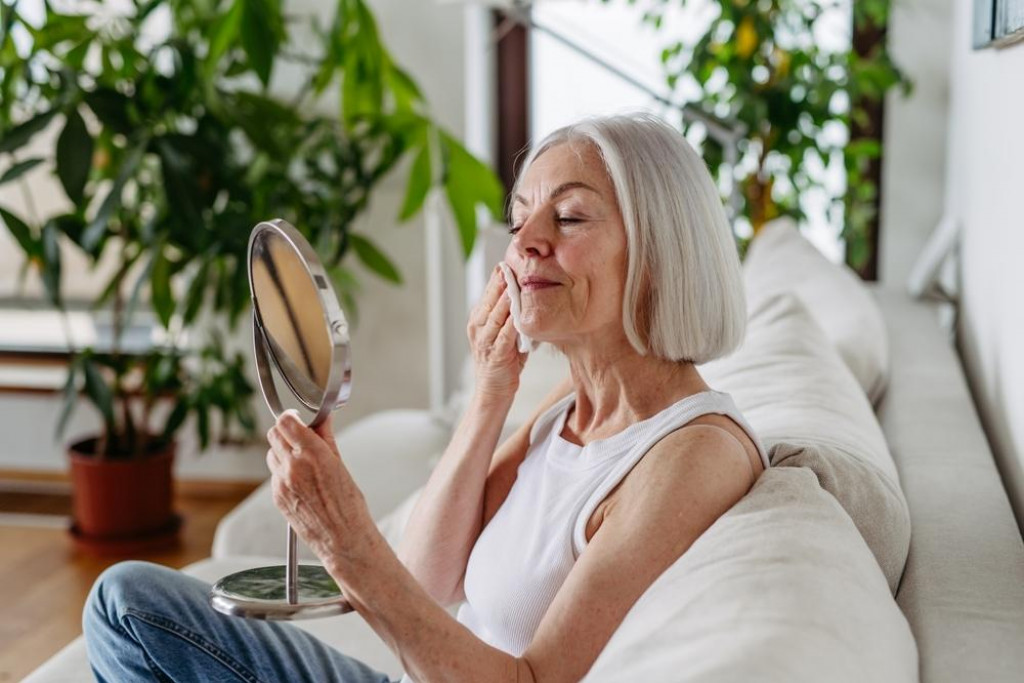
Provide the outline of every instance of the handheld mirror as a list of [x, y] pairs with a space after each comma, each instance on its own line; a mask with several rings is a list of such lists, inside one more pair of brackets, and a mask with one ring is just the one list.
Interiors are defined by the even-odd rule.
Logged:
[[[324, 269], [311, 246], [293, 226], [280, 219], [259, 223], [251, 233], [248, 251], [248, 270], [253, 309], [254, 350], [260, 386], [267, 404], [275, 418], [290, 407], [311, 414], [305, 421], [311, 428], [321, 423], [332, 411], [348, 402], [351, 385], [351, 366], [347, 323]], [[226, 576], [214, 585], [209, 596], [213, 607], [223, 613], [257, 619], [284, 620], [335, 615], [353, 610], [330, 575], [321, 566], [297, 564], [297, 535], [289, 525], [287, 532], [285, 565], [249, 569]]]

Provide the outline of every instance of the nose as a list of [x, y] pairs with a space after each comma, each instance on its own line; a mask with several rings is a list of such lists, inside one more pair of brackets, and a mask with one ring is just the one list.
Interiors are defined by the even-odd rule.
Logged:
[[511, 245], [521, 258], [542, 258], [550, 255], [552, 248], [552, 234], [551, 225], [545, 221], [542, 215], [536, 213], [523, 222], [520, 228], [513, 237]]

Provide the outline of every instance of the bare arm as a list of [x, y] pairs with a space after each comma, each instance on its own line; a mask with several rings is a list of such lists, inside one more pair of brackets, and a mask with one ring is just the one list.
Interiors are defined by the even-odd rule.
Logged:
[[[397, 556], [432, 598], [444, 606], [456, 600], [462, 571], [481, 528], [485, 480], [511, 401], [489, 400], [475, 395], [443, 456], [433, 471], [414, 508], [397, 549]], [[517, 449], [519, 440], [515, 436], [504, 444], [504, 450]]]
[[471, 402], [441, 460], [434, 470], [414, 508], [397, 550], [398, 557], [431, 596], [443, 606], [463, 600], [463, 580], [470, 553], [483, 528], [506, 498], [516, 477], [516, 471], [529, 448], [529, 434], [537, 417], [570, 391], [571, 383], [567, 377], [553, 389], [524, 424], [495, 451], [495, 445], [508, 411], [508, 406], [476, 397]]
[[527, 357], [516, 349], [516, 332], [509, 314], [509, 299], [505, 294], [505, 280], [496, 268], [480, 302], [471, 314], [467, 329], [475, 366], [476, 390], [444, 454], [432, 473], [411, 514], [397, 551], [398, 556], [431, 597], [444, 606], [462, 598], [462, 579], [469, 555], [485, 522], [485, 497], [493, 507], [494, 493], [487, 494], [490, 471], [497, 465], [499, 473], [497, 479], [505, 482], [511, 465], [512, 478], [528, 447], [529, 432], [536, 415], [555, 401], [550, 399], [540, 406], [534, 416], [496, 451], [498, 440], [519, 384], [519, 377]]
[[471, 681], [562, 683], [582, 679], [638, 597], [720, 516], [739, 500], [750, 487], [751, 467], [743, 446], [722, 428], [700, 425], [682, 429], [659, 443], [626, 479], [632, 491], [610, 506], [601, 525], [555, 597], [526, 652], [518, 658], [485, 644], [432, 600], [376, 533], [359, 547], [340, 547], [327, 566], [339, 582], [355, 608], [399, 657], [406, 671], [420, 683]]

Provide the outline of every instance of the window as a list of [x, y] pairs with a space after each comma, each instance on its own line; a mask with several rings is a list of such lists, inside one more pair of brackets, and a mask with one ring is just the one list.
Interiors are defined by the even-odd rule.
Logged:
[[1003, 46], [1024, 40], [1024, 0], [975, 0], [974, 7], [973, 45], [976, 49], [991, 46]]
[[[660, 66], [661, 49], [673, 38], [693, 43], [704, 32], [714, 8], [708, 0], [685, 3], [685, 7], [670, 5], [660, 31], [641, 23], [641, 9], [636, 5], [619, 2], [598, 5], [584, 0], [566, 0], [562, 2], [544, 2], [533, 4], [532, 17], [539, 26], [548, 28], [627, 73], [655, 92], [668, 94]], [[530, 97], [531, 139], [538, 140], [553, 130], [586, 115], [616, 113], [639, 109], [648, 110], [679, 126], [679, 114], [640, 89], [577, 53], [554, 37], [536, 29], [531, 32], [530, 65]], [[838, 155], [826, 165], [812, 171], [828, 188], [808, 190], [800, 200], [808, 218], [803, 232], [831, 261], [842, 262], [845, 250], [839, 237], [842, 215], [830, 216], [827, 211], [830, 196], [840, 196], [845, 190], [845, 174], [842, 157]], [[846, 1], [835, 4], [820, 21], [814, 40], [838, 49], [848, 49], [850, 44], [850, 5]], [[843, 129], [826, 131], [835, 140], [844, 140], [847, 132]], [[744, 218], [736, 226], [740, 235], [750, 229]], [[684, 89], [673, 98], [688, 97]]]

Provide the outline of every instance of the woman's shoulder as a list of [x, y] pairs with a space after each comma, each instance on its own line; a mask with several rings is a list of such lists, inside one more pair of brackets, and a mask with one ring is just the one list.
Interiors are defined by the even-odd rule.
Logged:
[[[756, 479], [746, 449], [734, 436], [720, 426], [703, 422], [691, 422], [667, 435], [652, 446], [590, 516], [585, 531], [586, 541], [590, 540], [609, 514], [638, 518], [675, 519], [674, 525], [682, 531], [697, 519], [703, 519], [710, 508], [726, 510], [748, 490]], [[686, 523], [680, 526], [679, 519], [685, 519]]]
[[[654, 444], [638, 464], [637, 472], [646, 473], [650, 476], [665, 476], [667, 470], [684, 471], [693, 466], [693, 461], [706, 459], [719, 462], [721, 470], [735, 472], [736, 468], [749, 473], [751, 483], [763, 470], [762, 460], [757, 446], [748, 432], [728, 414], [708, 413], [694, 418], [667, 435]], [[648, 467], [639, 467], [646, 462]]]
[[754, 469], [755, 463], [760, 469], [760, 458], [755, 446], [743, 442], [750, 440], [740, 428], [738, 435], [728, 424], [729, 418], [718, 415], [710, 415], [697, 418], [667, 435], [656, 443], [637, 464], [623, 482], [624, 488], [635, 489], [641, 496], [650, 491], [652, 486], [660, 486], [696, 476], [740, 478], [751, 485], [759, 472]]

